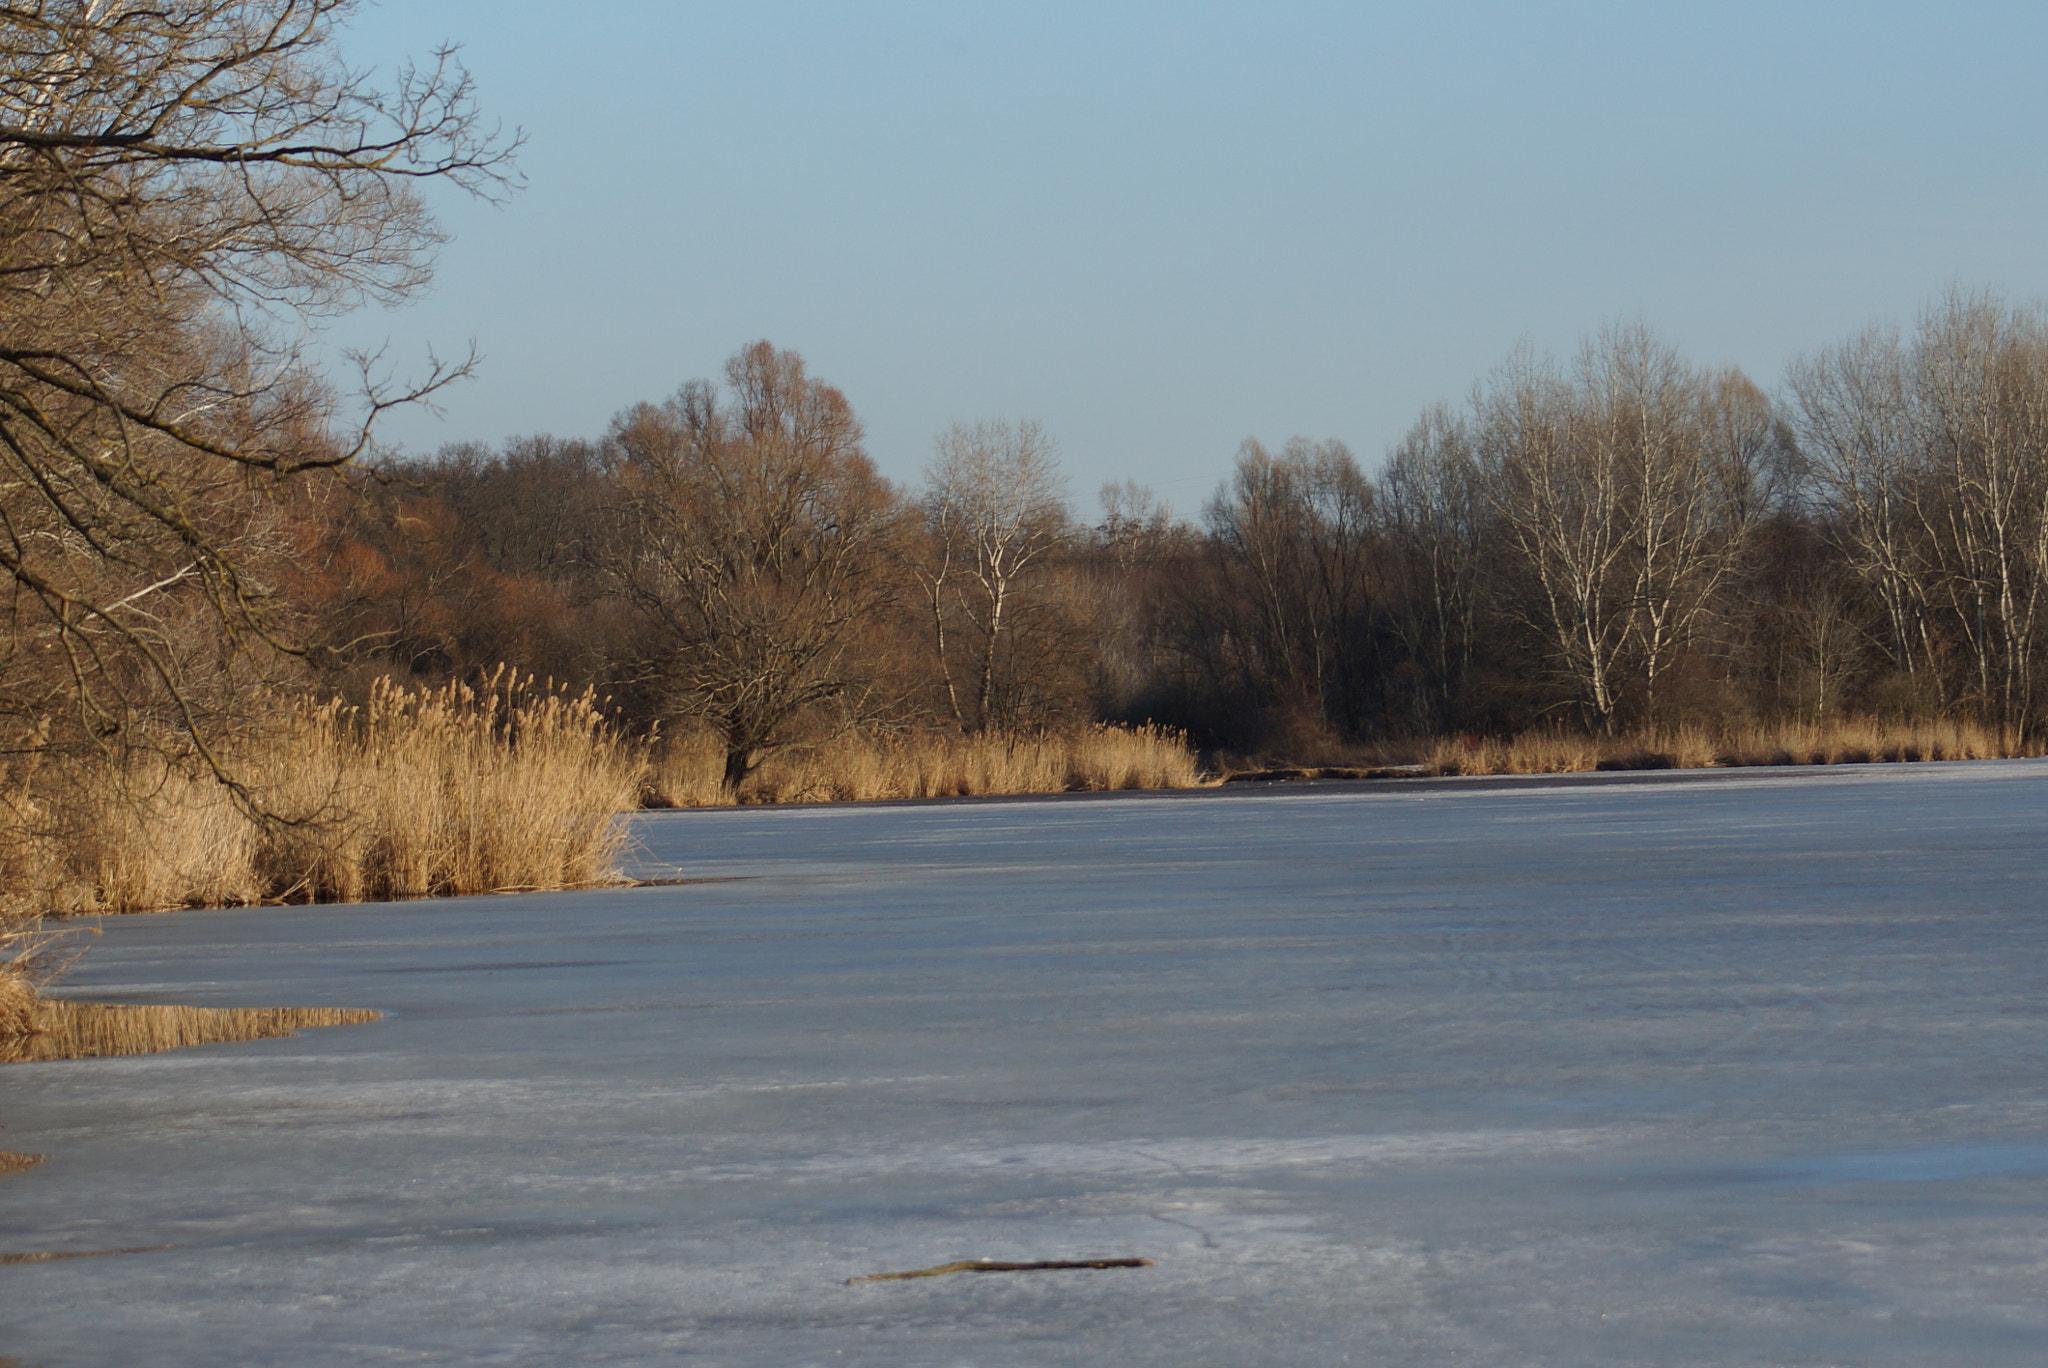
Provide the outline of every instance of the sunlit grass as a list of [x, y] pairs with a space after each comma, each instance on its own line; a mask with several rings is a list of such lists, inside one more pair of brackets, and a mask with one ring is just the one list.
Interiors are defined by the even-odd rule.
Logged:
[[302, 1029], [370, 1022], [382, 1015], [372, 1010], [316, 1008], [201, 1008], [175, 1006], [81, 1003], [43, 997], [33, 1006], [26, 1033], [0, 1034], [0, 1064], [148, 1053], [197, 1045], [288, 1036]]
[[613, 879], [625, 836], [618, 818], [637, 804], [641, 759], [613, 734], [590, 695], [570, 695], [502, 674], [478, 689], [459, 684], [422, 692], [379, 684], [365, 705], [288, 703], [270, 725], [224, 741], [218, 749], [238, 791], [197, 760], [152, 750], [72, 766], [61, 779], [12, 795], [15, 819], [5, 832], [5, 899], [19, 911], [130, 912], [180, 907], [402, 898], [593, 885]]
[[1699, 725], [1639, 730], [1606, 738], [1559, 731], [1534, 731], [1507, 738], [1455, 737], [1435, 741], [1423, 764], [1429, 772], [1444, 775], [1503, 775], [1578, 772], [1604, 769], [1701, 768], [1720, 766], [1801, 765], [2001, 758], [2043, 754], [2042, 744], [1978, 722], [1947, 720], [1907, 722], [1865, 718], [1846, 718], [1822, 722], [1753, 723], [1718, 727]]
[[[1194, 753], [1180, 734], [1165, 728], [1098, 726], [1042, 733], [990, 732], [972, 735], [923, 731], [899, 736], [853, 734], [814, 746], [794, 747], [771, 754], [742, 787], [737, 802], [788, 803], [1195, 787], [1203, 782]], [[736, 801], [721, 785], [723, 754], [714, 736], [693, 734], [664, 741], [651, 762], [647, 796], [654, 805], [676, 807], [712, 806]]]
[[273, 1033], [332, 1021], [299, 1015], [210, 1013], [193, 1008], [85, 1010], [39, 998], [37, 988], [61, 968], [64, 946], [41, 919], [48, 913], [127, 913], [183, 907], [404, 898], [588, 886], [616, 881], [626, 833], [620, 817], [637, 805], [644, 761], [609, 727], [590, 694], [571, 695], [504, 672], [483, 684], [418, 691], [380, 684], [363, 706], [287, 702], [269, 723], [220, 740], [218, 750], [233, 787], [196, 757], [149, 749], [43, 765], [12, 780], [0, 797], [8, 812], [0, 825], [0, 1047], [109, 1054]]

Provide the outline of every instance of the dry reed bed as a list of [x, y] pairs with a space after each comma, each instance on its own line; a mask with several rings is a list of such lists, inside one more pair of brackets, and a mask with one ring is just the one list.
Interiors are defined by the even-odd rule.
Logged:
[[382, 1013], [370, 1010], [319, 1008], [201, 1008], [174, 1006], [83, 1003], [45, 998], [36, 1003], [27, 1033], [0, 1036], [0, 1064], [148, 1053], [197, 1045], [289, 1036], [302, 1029], [363, 1023], [379, 1019]]
[[649, 806], [696, 807], [741, 803], [791, 803], [1195, 787], [1203, 783], [1195, 756], [1180, 733], [1157, 727], [1098, 726], [1068, 732], [955, 734], [917, 733], [895, 737], [852, 735], [812, 747], [793, 748], [770, 755], [735, 796], [721, 786], [723, 753], [715, 737], [699, 734], [670, 739], [659, 748], [650, 765], [647, 795]]
[[503, 673], [479, 688], [456, 684], [423, 693], [380, 684], [363, 707], [303, 704], [288, 708], [269, 730], [224, 745], [225, 767], [242, 786], [239, 794], [202, 767], [149, 752], [74, 774], [60, 791], [14, 795], [13, 840], [5, 861], [9, 901], [61, 912], [129, 912], [177, 907], [387, 899], [594, 885], [612, 880], [625, 837], [618, 817], [636, 805], [641, 760], [610, 730], [590, 695], [567, 695]]
[[[625, 833], [619, 818], [643, 797], [678, 807], [721, 802], [722, 754], [708, 737], [666, 747], [654, 767], [609, 728], [590, 694], [572, 696], [502, 672], [484, 685], [421, 692], [380, 685], [363, 707], [303, 704], [287, 708], [271, 729], [223, 748], [239, 792], [204, 768], [151, 753], [66, 774], [64, 785], [0, 793], [15, 811], [0, 840], [0, 899], [19, 912], [119, 912], [286, 901], [345, 901], [595, 885], [614, 881]], [[1177, 733], [1103, 727], [1066, 735], [850, 739], [773, 757], [748, 784], [743, 800], [776, 802], [1188, 786], [1199, 782], [1193, 755]], [[0, 926], [0, 1062], [130, 1053], [291, 1033], [298, 1028], [371, 1020], [375, 1013], [318, 1009], [208, 1009], [80, 1004], [40, 997], [34, 986], [50, 977], [50, 938], [26, 915]]]
[[1442, 739], [1435, 743], [1423, 763], [1428, 772], [1446, 775], [1515, 775], [1633, 769], [1694, 768], [2007, 758], [2044, 753], [2039, 741], [2023, 741], [2001, 729], [1967, 721], [1891, 722], [1875, 719], [1846, 719], [1834, 722], [1763, 724], [1715, 729], [1699, 726], [1644, 730], [1606, 739], [1560, 732], [1531, 732], [1504, 739], [1471, 737]]
[[625, 833], [619, 818], [636, 804], [642, 759], [612, 732], [590, 694], [570, 695], [503, 671], [484, 684], [415, 692], [380, 685], [361, 708], [305, 703], [286, 707], [267, 730], [230, 739], [221, 749], [234, 789], [201, 764], [152, 752], [29, 773], [0, 792], [13, 820], [0, 820], [0, 1061], [127, 1053], [285, 1034], [301, 1027], [369, 1020], [375, 1013], [290, 1009], [235, 1010], [74, 1004], [42, 998], [36, 990], [61, 967], [61, 945], [38, 921], [39, 912], [135, 912], [177, 907], [404, 898], [614, 882]]

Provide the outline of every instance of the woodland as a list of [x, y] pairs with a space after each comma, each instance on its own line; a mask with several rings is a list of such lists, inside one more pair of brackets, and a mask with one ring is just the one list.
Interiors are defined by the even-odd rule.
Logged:
[[939, 435], [921, 484], [904, 490], [877, 478], [848, 401], [765, 341], [737, 353], [724, 377], [621, 412], [602, 435], [462, 445], [384, 467], [327, 504], [293, 598], [332, 664], [323, 686], [346, 694], [363, 672], [438, 681], [506, 663], [604, 694], [629, 728], [705, 729], [722, 741], [725, 782], [739, 787], [766, 753], [849, 730], [1017, 731], [1115, 723], [1172, 727], [1221, 763], [1332, 763], [1436, 738], [1556, 730], [1593, 735], [1862, 717], [1971, 720], [2026, 746], [2041, 726], [2048, 577], [2048, 320], [2037, 310], [1960, 292], [1937, 300], [1910, 331], [1877, 328], [1798, 361], [1773, 395], [1736, 370], [1699, 367], [1640, 324], [1605, 329], [1566, 361], [1523, 352], [1479, 382], [1466, 403], [1431, 407], [1373, 473], [1338, 441], [1243, 442], [1232, 475], [1189, 522], [1131, 483], [1105, 485], [1093, 519], [1076, 513], [1048, 434], [1031, 421], [960, 424]]

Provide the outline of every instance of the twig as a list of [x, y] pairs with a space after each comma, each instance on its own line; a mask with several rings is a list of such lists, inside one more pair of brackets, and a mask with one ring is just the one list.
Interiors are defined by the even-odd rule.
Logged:
[[1092, 1260], [1011, 1262], [987, 1260], [958, 1261], [918, 1270], [874, 1274], [847, 1279], [847, 1285], [866, 1282], [923, 1278], [961, 1272], [1000, 1272], [1151, 1267], [1154, 1261], [1141, 1258], [1109, 1258]]

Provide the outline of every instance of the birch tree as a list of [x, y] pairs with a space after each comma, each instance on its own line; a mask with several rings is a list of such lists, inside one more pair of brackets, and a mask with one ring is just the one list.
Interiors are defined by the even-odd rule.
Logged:
[[1936, 707], [1956, 702], [2024, 733], [2038, 725], [2048, 630], [2048, 321], [2039, 309], [2014, 309], [1990, 295], [1950, 294], [1924, 313], [1910, 337], [1874, 328], [1844, 346], [1795, 363], [1790, 378], [1807, 487], [1855, 572], [1886, 607], [1891, 659]]
[[1920, 502], [1918, 441], [1904, 347], [1896, 329], [1873, 328], [1835, 348], [1794, 362], [1787, 375], [1802, 483], [1854, 574], [1873, 592], [1885, 612], [1887, 653], [1898, 670], [1931, 692], [1942, 689], [1930, 620], [1931, 569]]
[[1922, 321], [1910, 370], [1925, 466], [1918, 503], [1942, 573], [1937, 584], [1969, 663], [1968, 691], [1983, 714], [2024, 731], [2032, 725], [2041, 664], [2044, 595], [2048, 582], [2048, 330], [2039, 314], [2010, 310], [1987, 296], [1948, 298]]
[[[1042, 609], [1048, 564], [1072, 538], [1072, 519], [1054, 445], [1037, 421], [956, 423], [936, 438], [934, 458], [925, 471], [921, 503], [930, 549], [921, 571], [938, 665], [953, 719], [969, 732], [1014, 723], [1015, 712], [1000, 685], [1004, 666], [1030, 654], [1027, 623]], [[963, 652], [957, 641], [962, 632], [969, 639]]]
[[1657, 717], [1659, 685], [1678, 656], [1693, 642], [1742, 552], [1759, 511], [1762, 463], [1774, 438], [1769, 406], [1739, 374], [1708, 375], [1693, 369], [1639, 325], [1610, 329], [1586, 343], [1569, 375], [1527, 352], [1515, 357], [1477, 401], [1477, 465], [1483, 487], [1524, 585], [1509, 603], [1548, 645], [1560, 670], [1574, 685], [1587, 724], [1611, 732], [1632, 700], [1649, 719]]

